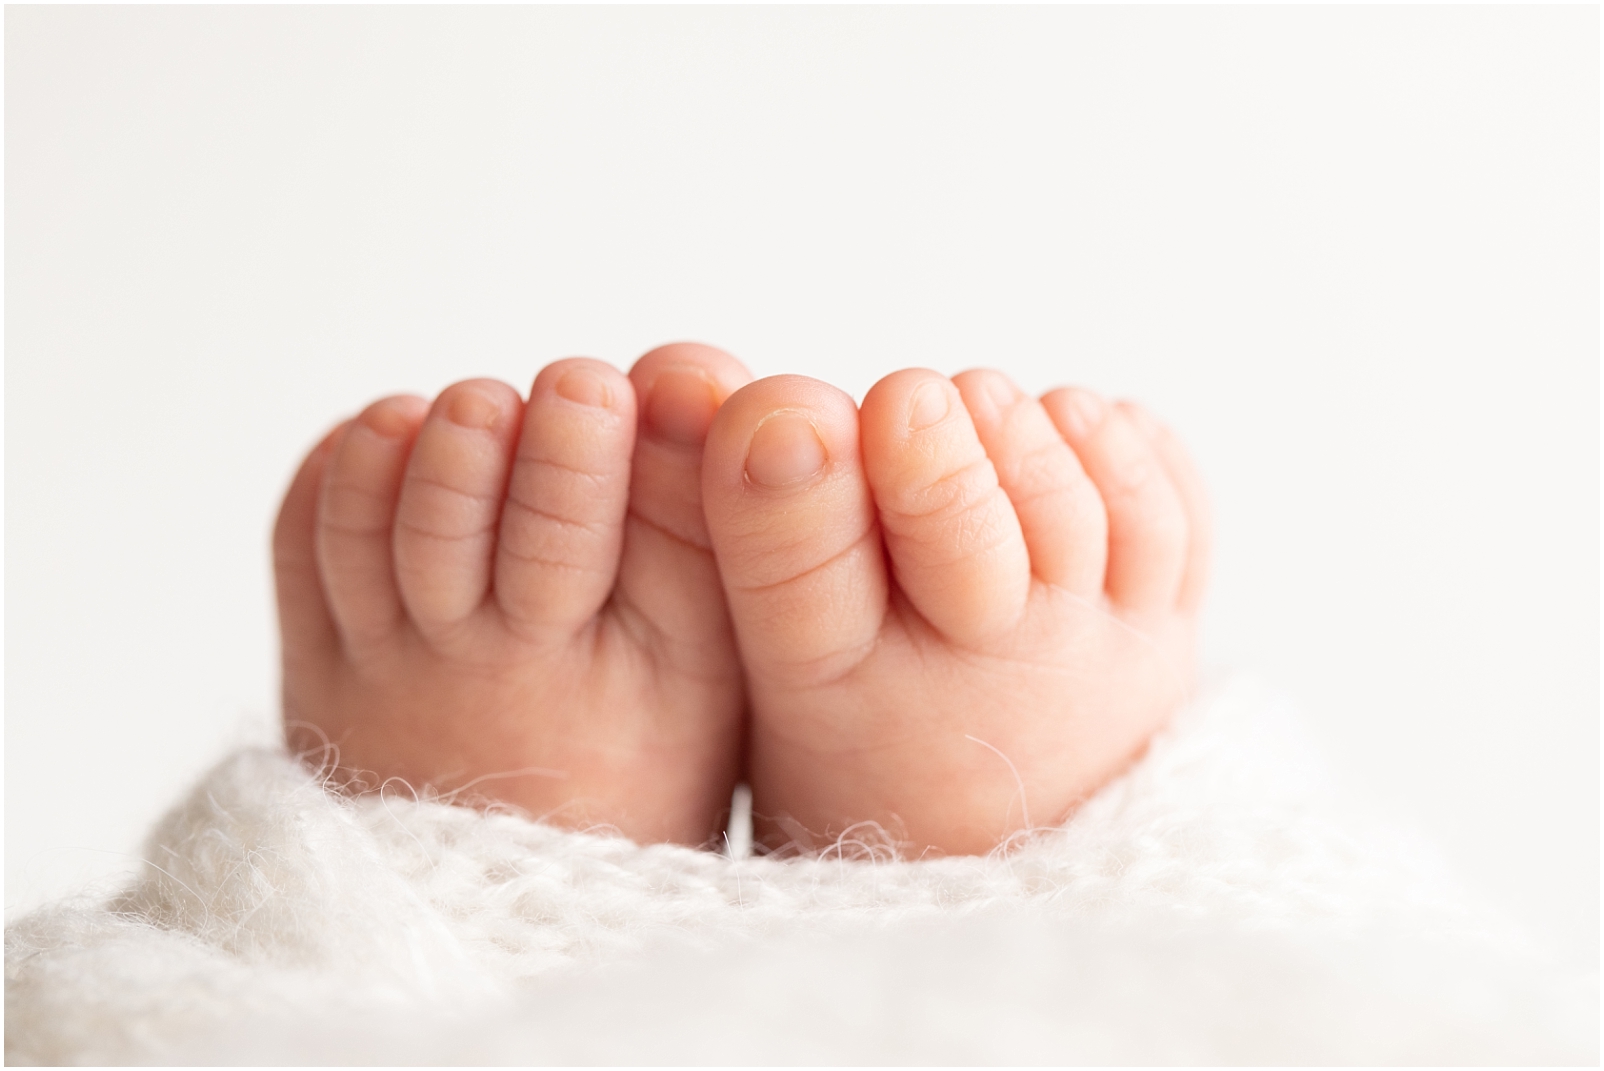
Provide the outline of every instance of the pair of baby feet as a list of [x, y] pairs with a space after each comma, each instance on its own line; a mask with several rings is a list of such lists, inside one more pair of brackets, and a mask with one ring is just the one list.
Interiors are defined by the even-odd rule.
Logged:
[[332, 743], [344, 769], [502, 800], [568, 825], [610, 824], [639, 842], [709, 843], [722, 828], [737, 779], [749, 781], [759, 843], [816, 847], [861, 823], [877, 823], [908, 852], [980, 853], [1027, 826], [1055, 823], [1131, 761], [1187, 694], [1208, 549], [1206, 503], [1195, 470], [1171, 436], [1138, 407], [1067, 388], [1033, 399], [996, 371], [898, 371], [877, 383], [861, 404], [818, 380], [786, 375], [755, 381], [736, 359], [711, 347], [678, 343], [649, 352], [625, 375], [595, 359], [559, 360], [538, 374], [526, 403], [511, 386], [482, 378], [452, 385], [437, 398], [387, 397], [329, 433], [303, 463], [282, 505], [274, 540], [284, 662], [284, 714], [291, 747], [311, 752]]

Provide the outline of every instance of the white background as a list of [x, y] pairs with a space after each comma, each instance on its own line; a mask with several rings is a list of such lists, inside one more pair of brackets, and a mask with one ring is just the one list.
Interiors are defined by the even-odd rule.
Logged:
[[1255, 668], [1293, 694], [1362, 795], [1433, 833], [1469, 880], [1583, 964], [1597, 964], [1599, 865], [1598, 33], [1596, 9], [426, 9], [9, 8], [6, 18], [6, 906], [14, 910], [130, 864], [145, 826], [226, 746], [271, 737], [277, 684], [266, 531], [295, 461], [325, 426], [379, 395], [488, 373], [525, 386], [546, 360], [583, 352], [623, 365], [657, 342], [692, 337], [728, 347], [760, 374], [805, 371], [857, 393], [896, 367], [997, 365], [1034, 390], [1069, 381], [1145, 400], [1191, 442], [1217, 497], [1220, 551], [1205, 643], [1210, 663]]

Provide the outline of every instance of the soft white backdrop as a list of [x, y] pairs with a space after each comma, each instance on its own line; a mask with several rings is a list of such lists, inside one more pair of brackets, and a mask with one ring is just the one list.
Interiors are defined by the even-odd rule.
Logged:
[[1582, 963], [1597, 964], [1599, 871], [1598, 16], [1595, 8], [543, 9], [9, 8], [6, 13], [6, 911], [129, 866], [144, 827], [226, 746], [271, 737], [277, 669], [265, 538], [278, 495], [300, 454], [325, 426], [376, 396], [488, 373], [525, 386], [544, 361], [583, 352], [624, 365], [656, 342], [692, 337], [728, 347], [760, 374], [800, 370], [857, 393], [895, 367], [998, 365], [1033, 390], [1068, 381], [1146, 400], [1191, 442], [1217, 496], [1220, 548], [1205, 641], [1209, 663], [1256, 668], [1300, 699], [1326, 748], [1366, 795], [1433, 833], [1468, 879]]

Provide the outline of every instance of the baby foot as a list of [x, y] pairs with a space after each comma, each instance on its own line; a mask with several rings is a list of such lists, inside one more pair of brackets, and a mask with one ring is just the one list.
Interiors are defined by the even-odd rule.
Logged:
[[751, 377], [735, 358], [706, 347], [680, 343], [641, 357], [627, 378], [602, 361], [559, 360], [536, 377], [527, 404], [505, 383], [481, 379], [457, 383], [430, 404], [417, 397], [384, 398], [330, 434], [305, 461], [282, 505], [274, 540], [283, 652], [283, 700], [291, 747], [315, 752], [325, 740], [369, 788], [388, 778], [507, 801], [569, 825], [610, 824], [636, 840], [703, 843], [720, 828], [737, 772], [745, 691], [700, 504], [701, 445], [720, 402]]
[[1208, 524], [1202, 488], [1187, 458], [1169, 434], [1133, 404], [1109, 405], [1088, 391], [1064, 389], [1036, 401], [995, 371], [970, 371], [953, 379], [915, 368], [880, 380], [858, 408], [840, 391], [806, 377], [780, 376], [750, 384], [731, 397], [713, 422], [704, 469], [704, 505], [747, 674], [751, 711], [748, 764], [760, 836], [771, 845], [833, 838], [857, 823], [877, 822], [908, 850], [979, 854], [1024, 827], [1054, 824], [1134, 759], [1189, 692], [1196, 614], [1207, 570]]

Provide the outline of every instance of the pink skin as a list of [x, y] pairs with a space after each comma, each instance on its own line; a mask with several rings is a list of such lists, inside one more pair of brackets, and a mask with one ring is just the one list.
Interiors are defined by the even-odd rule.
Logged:
[[470, 802], [501, 800], [569, 826], [611, 825], [640, 842], [708, 843], [719, 831], [744, 756], [764, 842], [815, 847], [862, 823], [879, 823], [909, 852], [983, 853], [1030, 824], [1053, 824], [1135, 757], [1188, 692], [1208, 550], [1207, 504], [1190, 462], [1168, 433], [1137, 407], [1066, 389], [1031, 400], [997, 372], [901, 371], [879, 382], [861, 406], [826, 384], [793, 375], [755, 382], [732, 356], [682, 343], [647, 353], [626, 377], [599, 361], [562, 360], [541, 371], [526, 404], [510, 386], [485, 379], [456, 384], [434, 400], [388, 397], [335, 429], [308, 457], [287, 494], [275, 532], [287, 738], [362, 789], [395, 778]]
[[285, 725], [291, 746], [327, 759], [329, 744], [345, 777], [370, 788], [391, 777], [475, 800], [498, 799], [571, 826], [610, 824], [639, 841], [707, 842], [721, 828], [739, 763], [745, 691], [699, 500], [702, 439], [721, 401], [751, 377], [735, 359], [708, 347], [680, 344], [649, 352], [626, 377], [602, 362], [574, 358], [550, 365], [536, 378], [527, 404], [505, 383], [473, 379], [446, 389], [432, 405], [412, 396], [383, 399], [332, 432], [307, 458], [285, 498], [274, 539], [283, 648]]
[[1207, 504], [1193, 467], [1168, 433], [1135, 405], [1110, 406], [1086, 391], [1060, 390], [1032, 400], [996, 371], [972, 371], [955, 378], [913, 368], [887, 376], [868, 393], [860, 412], [842, 392], [805, 377], [780, 376], [749, 384], [725, 402], [708, 436], [702, 496], [748, 680], [751, 725], [748, 761], [760, 836], [770, 845], [818, 846], [863, 823], [878, 823], [907, 853], [983, 853], [1029, 825], [1054, 824], [1133, 760], [1186, 696], [1192, 681], [1196, 614], [1207, 571]]

